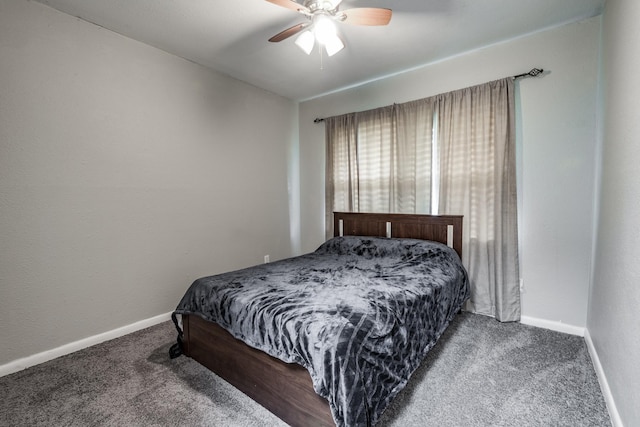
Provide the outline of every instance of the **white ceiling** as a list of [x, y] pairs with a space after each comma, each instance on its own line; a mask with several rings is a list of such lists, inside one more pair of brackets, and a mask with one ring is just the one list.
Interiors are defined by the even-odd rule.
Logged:
[[353, 26], [345, 23], [339, 24], [339, 31], [347, 47], [331, 58], [321, 58], [317, 48], [308, 57], [294, 44], [295, 36], [279, 43], [268, 43], [268, 39], [282, 30], [305, 20], [303, 16], [293, 11], [261, 0], [37, 0], [54, 8], [277, 94], [296, 100], [306, 99], [436, 61], [448, 57], [522, 35], [600, 14], [605, 0], [343, 0], [341, 10], [353, 7], [385, 7], [394, 10], [390, 25], [378, 27]]

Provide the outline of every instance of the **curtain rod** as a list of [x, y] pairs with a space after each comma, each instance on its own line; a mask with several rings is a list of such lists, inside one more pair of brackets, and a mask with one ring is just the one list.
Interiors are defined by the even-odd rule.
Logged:
[[[528, 72], [512, 76], [513, 79], [516, 79], [528, 77], [535, 77], [541, 74], [544, 70], [541, 68], [533, 68]], [[316, 123], [324, 122], [326, 120], [323, 118], [315, 118], [313, 122]]]

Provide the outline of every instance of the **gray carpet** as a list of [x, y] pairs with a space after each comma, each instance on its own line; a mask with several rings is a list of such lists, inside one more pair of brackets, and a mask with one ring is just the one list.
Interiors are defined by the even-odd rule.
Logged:
[[[610, 421], [591, 361], [582, 338], [518, 324], [503, 324], [486, 317], [464, 313], [456, 318], [407, 386], [387, 410], [377, 426], [611, 426]], [[168, 359], [168, 349], [175, 340], [175, 329], [168, 322], [57, 359], [0, 379], [0, 426], [284, 426], [279, 419], [197, 363], [183, 356], [174, 360]]]

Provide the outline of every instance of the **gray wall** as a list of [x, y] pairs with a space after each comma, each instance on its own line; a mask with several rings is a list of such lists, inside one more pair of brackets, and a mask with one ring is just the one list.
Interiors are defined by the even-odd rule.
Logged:
[[523, 314], [527, 321], [579, 334], [586, 325], [593, 236], [595, 175], [598, 48], [601, 20], [597, 17], [491, 46], [383, 80], [300, 103], [301, 198], [302, 250], [311, 250], [324, 238], [324, 126], [312, 123], [315, 117], [323, 117], [358, 111], [429, 96], [528, 71], [534, 66], [550, 70], [546, 76], [519, 81], [518, 124], [519, 185], [521, 258], [525, 292], [522, 296]]
[[594, 275], [589, 304], [588, 330], [597, 353], [622, 422], [627, 426], [640, 426], [640, 318], [637, 311], [640, 306], [640, 174], [640, 80], [640, 56], [638, 50], [640, 43], [640, 3], [636, 0], [608, 0], [604, 14], [603, 27], [602, 88], [604, 97], [603, 112], [601, 185]]
[[275, 259], [291, 256], [299, 245], [297, 231], [291, 229], [290, 212], [297, 216], [296, 176], [297, 104], [31, 1], [0, 1], [0, 343], [0, 365], [173, 310], [189, 284], [197, 277], [261, 263], [266, 253]]

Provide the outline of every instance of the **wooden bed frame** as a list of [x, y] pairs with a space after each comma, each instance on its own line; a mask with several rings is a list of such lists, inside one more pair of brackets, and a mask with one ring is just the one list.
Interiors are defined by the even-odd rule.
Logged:
[[[302, 366], [283, 362], [234, 338], [231, 334], [216, 324], [202, 319], [198, 316], [183, 315], [183, 352], [209, 369], [230, 383], [276, 415], [291, 426], [335, 426], [327, 400], [316, 394], [308, 371]], [[461, 256], [462, 236], [462, 216], [446, 216], [352, 213], [334, 213], [334, 235], [351, 235], [414, 238], [441, 242], [453, 247]]]

